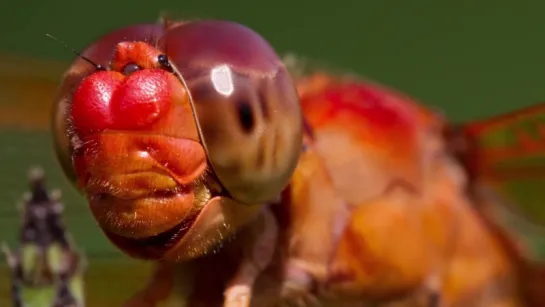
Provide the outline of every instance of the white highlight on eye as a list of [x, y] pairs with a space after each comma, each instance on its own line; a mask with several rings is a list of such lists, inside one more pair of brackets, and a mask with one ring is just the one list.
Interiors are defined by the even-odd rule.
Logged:
[[225, 96], [230, 96], [234, 91], [234, 86], [232, 74], [230, 67], [224, 64], [225, 65], [221, 65], [214, 67], [211, 71], [211, 81], [216, 91]]

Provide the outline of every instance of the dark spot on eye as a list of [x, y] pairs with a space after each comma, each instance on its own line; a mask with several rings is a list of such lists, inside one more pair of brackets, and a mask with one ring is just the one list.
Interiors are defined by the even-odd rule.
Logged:
[[158, 56], [158, 59], [157, 59], [160, 65], [164, 67], [163, 68], [169, 71], [172, 71], [172, 67], [167, 56], [163, 54], [162, 54]]
[[238, 114], [240, 123], [244, 131], [247, 133], [251, 132], [254, 126], [254, 116], [253, 111], [248, 101], [241, 101], [237, 103], [238, 109]]
[[127, 63], [123, 68], [123, 74], [128, 75], [129, 75], [141, 69], [141, 67], [134, 63]]

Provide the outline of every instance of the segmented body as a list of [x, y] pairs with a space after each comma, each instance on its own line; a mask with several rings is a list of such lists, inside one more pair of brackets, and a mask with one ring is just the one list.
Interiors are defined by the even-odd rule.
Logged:
[[[523, 306], [517, 301], [513, 279], [513, 268], [506, 252], [474, 210], [472, 200], [467, 193], [467, 177], [462, 167], [450, 153], [443, 132], [447, 124], [441, 117], [401, 94], [367, 81], [337, 79], [319, 73], [298, 80], [298, 88], [307, 125], [303, 149], [297, 168], [280, 202], [269, 207], [278, 223], [279, 235], [275, 245], [275, 255], [254, 285], [252, 306], [283, 304], [276, 299], [281, 296], [290, 297], [282, 303], [298, 301], [304, 306], [312, 306], [312, 297], [319, 297], [323, 304], [333, 306], [499, 306]], [[206, 306], [221, 305], [224, 291], [244, 260], [244, 254], [255, 252], [250, 244], [252, 234], [264, 220], [259, 219], [244, 229], [218, 253], [186, 264], [177, 264], [177, 270], [169, 269], [171, 264], [160, 265], [157, 274], [144, 291], [135, 296], [128, 306], [138, 301], [145, 306], [171, 306], [168, 301], [189, 297], [189, 306]], [[293, 287], [285, 287], [287, 279]]]

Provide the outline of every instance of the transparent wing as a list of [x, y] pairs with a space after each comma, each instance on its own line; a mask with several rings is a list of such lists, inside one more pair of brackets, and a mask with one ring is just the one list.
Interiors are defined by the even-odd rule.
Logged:
[[465, 134], [471, 140], [472, 146], [469, 156], [468, 163], [477, 181], [479, 193], [493, 202], [487, 213], [506, 230], [528, 257], [534, 260], [545, 261], [545, 103], [543, 103], [489, 119], [466, 124], [463, 129]]

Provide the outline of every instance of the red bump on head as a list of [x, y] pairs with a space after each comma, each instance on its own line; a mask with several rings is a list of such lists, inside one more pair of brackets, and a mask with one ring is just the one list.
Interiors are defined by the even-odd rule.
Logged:
[[72, 121], [75, 129], [80, 131], [99, 130], [109, 129], [113, 124], [113, 119], [109, 110], [113, 94], [122, 82], [124, 76], [120, 73], [103, 71], [99, 71], [91, 75], [82, 81], [73, 97], [72, 112]]
[[168, 72], [158, 69], [146, 69], [134, 73], [130, 75], [114, 94], [112, 98], [114, 102], [111, 106], [111, 111], [115, 118], [115, 127], [119, 129], [133, 129], [147, 126], [153, 123], [166, 111], [170, 108], [171, 102], [171, 93]]
[[79, 131], [99, 131], [109, 129], [138, 129], [146, 127], [152, 124], [170, 109], [172, 101], [171, 77], [169, 73], [160, 69], [147, 69], [137, 71], [128, 76], [114, 71], [103, 71], [92, 74], [83, 81], [74, 95], [72, 109], [72, 117], [74, 128]]

